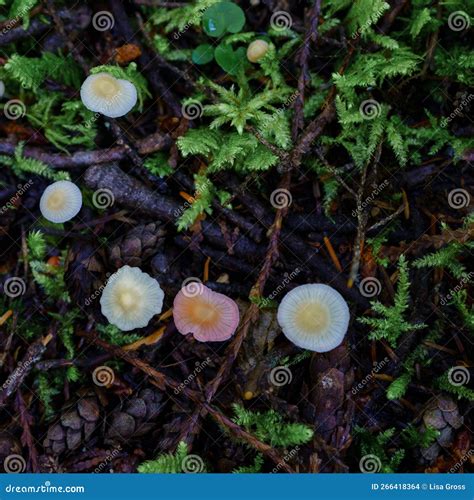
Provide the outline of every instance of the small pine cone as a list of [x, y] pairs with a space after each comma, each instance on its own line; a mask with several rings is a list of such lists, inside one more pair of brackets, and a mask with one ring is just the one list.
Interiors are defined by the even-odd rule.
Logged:
[[138, 395], [127, 401], [124, 407], [112, 413], [110, 422], [106, 424], [105, 441], [106, 444], [124, 443], [134, 438], [146, 435], [156, 426], [156, 420], [163, 406], [163, 396], [161, 392], [148, 388], [140, 391]]
[[421, 454], [426, 461], [431, 463], [438, 457], [441, 447], [448, 448], [452, 443], [454, 438], [455, 430], [460, 428], [463, 423], [463, 418], [460, 414], [456, 402], [450, 397], [446, 395], [442, 395], [441, 397], [430, 400], [427, 404], [423, 414], [420, 432], [424, 432], [427, 427], [431, 427], [439, 431], [439, 435], [435, 442], [429, 447], [421, 450]]
[[54, 455], [59, 455], [63, 452], [76, 449], [82, 444], [88, 441], [100, 422], [99, 420], [100, 414], [99, 405], [97, 399], [93, 396], [89, 396], [79, 400], [71, 407], [62, 412], [61, 417], [59, 422], [54, 424], [48, 429], [47, 436], [43, 444], [46, 451]]
[[111, 247], [109, 256], [112, 263], [116, 268], [122, 267], [124, 265], [129, 265], [135, 267], [140, 267], [142, 263], [157, 253], [158, 248], [163, 244], [166, 231], [157, 223], [150, 223], [137, 226], [113, 243]]
[[6, 472], [5, 469], [5, 460], [8, 456], [13, 455], [22, 455], [22, 449], [20, 444], [16, 438], [6, 432], [0, 432], [0, 472], [2, 473]]

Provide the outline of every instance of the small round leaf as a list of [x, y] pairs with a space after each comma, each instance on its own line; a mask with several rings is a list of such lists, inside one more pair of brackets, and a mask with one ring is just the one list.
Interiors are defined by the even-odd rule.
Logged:
[[210, 7], [204, 12], [202, 20], [203, 24], [203, 28], [206, 34], [212, 37], [216, 37], [217, 38], [223, 35], [226, 31], [227, 22], [223, 16], [221, 10], [220, 3], [214, 5]]
[[237, 33], [241, 31], [244, 26], [245, 22], [245, 15], [242, 9], [237, 5], [233, 3], [229, 2], [222, 2], [221, 7], [222, 12], [226, 23], [226, 27], [227, 31], [233, 33]]
[[214, 56], [214, 47], [209, 44], [201, 44], [195, 48], [192, 54], [192, 60], [195, 64], [202, 65], [208, 63], [213, 60]]

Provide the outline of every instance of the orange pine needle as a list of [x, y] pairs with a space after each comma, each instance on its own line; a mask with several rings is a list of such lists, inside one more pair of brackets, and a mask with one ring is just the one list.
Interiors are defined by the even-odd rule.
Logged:
[[195, 197], [194, 197], [183, 191], [180, 191], [179, 193], [181, 197], [185, 199], [188, 203], [192, 203], [191, 204], [195, 202]]
[[162, 337], [165, 330], [166, 326], [162, 326], [162, 327], [152, 333], [152, 334], [133, 343], [123, 347], [124, 350], [128, 351], [132, 351], [137, 350], [140, 346], [145, 345], [152, 345], [158, 342]]
[[0, 326], [4, 324], [12, 315], [13, 314], [13, 310], [9, 309], [11, 310], [6, 311], [1, 317], [0, 315]]
[[323, 239], [324, 243], [334, 265], [339, 272], [342, 272], [342, 267], [334, 249], [328, 237], [324, 236]]
[[209, 280], [209, 268], [211, 260], [211, 259], [209, 256], [206, 260], [204, 267], [203, 277], [203, 281], [206, 282]]
[[159, 321], [163, 321], [167, 319], [172, 316], [173, 311], [172, 308], [170, 308], [159, 317]]
[[406, 193], [405, 190], [402, 189], [402, 194], [404, 205], [404, 215], [406, 220], [409, 220], [410, 216], [410, 210], [408, 198]]

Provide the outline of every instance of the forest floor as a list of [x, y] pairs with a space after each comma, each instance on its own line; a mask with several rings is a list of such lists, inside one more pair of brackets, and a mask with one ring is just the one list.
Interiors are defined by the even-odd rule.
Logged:
[[[86, 2], [4, 0], [0, 2], [0, 79], [3, 83], [0, 123], [0, 461], [5, 472], [473, 472], [474, 330], [473, 285], [473, 103], [472, 2], [347, 0], [171, 1], [146, 0]], [[326, 283], [339, 292], [350, 307], [350, 324], [342, 344], [322, 354], [297, 347], [283, 334], [277, 320], [277, 309], [285, 294], [306, 283]], [[137, 266], [156, 280], [164, 292], [164, 308], [143, 328], [122, 332], [102, 315], [100, 299], [110, 277], [124, 265]], [[201, 284], [238, 302], [241, 323], [228, 341], [203, 342], [177, 331], [172, 310], [174, 297], [187, 283]], [[133, 82], [138, 94], [138, 103], [127, 115], [112, 119], [86, 109], [79, 93], [84, 79], [95, 71]], [[42, 218], [39, 201], [49, 183], [67, 178], [82, 190], [83, 208], [72, 220], [57, 224]], [[264, 52], [255, 62], [246, 50], [257, 39]]]

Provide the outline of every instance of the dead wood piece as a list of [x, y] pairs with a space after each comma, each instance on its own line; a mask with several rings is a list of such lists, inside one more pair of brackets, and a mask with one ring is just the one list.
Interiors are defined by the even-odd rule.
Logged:
[[46, 349], [47, 345], [51, 339], [51, 335], [48, 334], [47, 336], [29, 346], [22, 360], [17, 365], [5, 382], [1, 391], [0, 392], [0, 406], [4, 404], [7, 398], [13, 394], [21, 385], [26, 377], [32, 369], [35, 363], [41, 359]]
[[[41, 148], [26, 146], [23, 152], [23, 156], [33, 158], [41, 161], [54, 168], [65, 169], [83, 167], [98, 164], [115, 162], [123, 160], [127, 158], [127, 150], [125, 146], [118, 146], [92, 151], [78, 151], [69, 155], [47, 152]], [[171, 144], [172, 140], [169, 136], [156, 132], [142, 139], [137, 140], [136, 144], [138, 151], [142, 156], [168, 148]], [[9, 141], [0, 141], [0, 154], [13, 155], [17, 146], [16, 144]]]
[[90, 188], [95, 190], [100, 189], [109, 189], [113, 194], [116, 202], [135, 210], [158, 218], [167, 221], [172, 221], [176, 218], [175, 214], [179, 212], [179, 205], [169, 198], [163, 195], [157, 195], [152, 190], [130, 176], [126, 174], [115, 164], [103, 166], [94, 165], [88, 168], [84, 175], [84, 182]]

